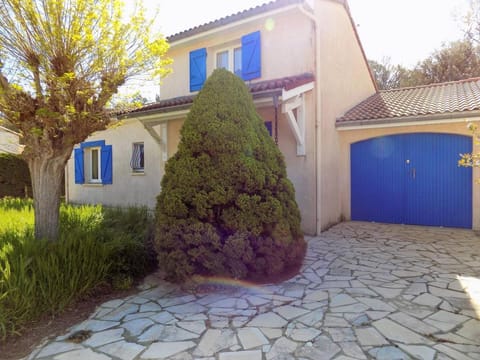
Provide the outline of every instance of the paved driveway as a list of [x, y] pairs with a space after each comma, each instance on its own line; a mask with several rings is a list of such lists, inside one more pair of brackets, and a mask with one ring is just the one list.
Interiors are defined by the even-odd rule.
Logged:
[[309, 243], [307, 257], [301, 274], [279, 285], [254, 286], [244, 283], [230, 284], [220, 278], [194, 289], [182, 289], [160, 281], [153, 287], [147, 283], [137, 295], [104, 303], [88, 320], [70, 330], [69, 335], [79, 330], [91, 330], [91, 336], [80, 343], [64, 341], [68, 334], [44, 345], [30, 356], [35, 359], [213, 359], [221, 360], [354, 359], [480, 359], [480, 239], [473, 231], [349, 222], [338, 225], [318, 237], [308, 239]]

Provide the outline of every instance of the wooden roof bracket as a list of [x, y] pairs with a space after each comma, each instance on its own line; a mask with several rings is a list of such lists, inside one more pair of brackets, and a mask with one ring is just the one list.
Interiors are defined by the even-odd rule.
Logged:
[[304, 93], [313, 89], [315, 83], [311, 82], [300, 86], [290, 90], [282, 90], [282, 113], [285, 114], [290, 128], [297, 144], [297, 156], [306, 156], [305, 129], [305, 100]]
[[[155, 123], [149, 123], [141, 120], [141, 122], [145, 129], [151, 136], [160, 148], [162, 156], [162, 161], [166, 162], [168, 159], [168, 148], [167, 144], [168, 140], [167, 135], [167, 122]], [[160, 133], [156, 131], [153, 127], [160, 124]]]

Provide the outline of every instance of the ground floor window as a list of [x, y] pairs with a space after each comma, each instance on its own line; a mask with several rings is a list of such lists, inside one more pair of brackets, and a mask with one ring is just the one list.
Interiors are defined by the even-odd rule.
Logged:
[[101, 162], [100, 157], [100, 147], [93, 147], [91, 148], [86, 148], [84, 152], [85, 156], [85, 163], [87, 164], [86, 168], [87, 178], [89, 182], [94, 183], [101, 183], [101, 171], [100, 166]]
[[132, 150], [132, 155], [131, 159], [130, 164], [131, 167], [133, 172], [144, 172], [144, 144], [143, 142], [139, 142], [137, 143], [133, 143]]
[[112, 184], [113, 171], [112, 168], [112, 145], [105, 145], [105, 141], [102, 140], [98, 141], [94, 141], [81, 143], [79, 147], [74, 149], [75, 182], [77, 184], [91, 183]]

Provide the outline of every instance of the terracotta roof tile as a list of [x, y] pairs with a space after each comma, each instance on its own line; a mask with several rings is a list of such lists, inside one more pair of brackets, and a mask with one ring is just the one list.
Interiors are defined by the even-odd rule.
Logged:
[[[247, 84], [253, 96], [259, 96], [264, 92], [287, 90], [293, 89], [294, 88], [314, 81], [314, 76], [310, 73], [306, 73], [298, 75], [286, 77]], [[140, 113], [156, 111], [167, 111], [171, 108], [191, 105], [196, 95], [185, 96], [167, 99], [132, 110], [128, 113]], [[120, 115], [126, 115], [126, 113], [121, 113]]]
[[348, 111], [341, 117], [337, 119], [337, 125], [341, 126], [347, 123], [352, 123], [361, 121], [363, 123], [383, 119], [395, 121], [405, 117], [418, 117], [430, 115], [444, 115], [452, 113], [464, 112], [480, 110], [480, 78], [473, 78], [452, 82], [448, 82], [415, 87], [402, 88], [383, 91], [378, 92], [357, 105]]
[[216, 20], [197, 26], [169, 36], [167, 38], [168, 43], [173, 43], [182, 39], [222, 26], [247, 18], [290, 5], [303, 3], [306, 0], [276, 0], [256, 6]]

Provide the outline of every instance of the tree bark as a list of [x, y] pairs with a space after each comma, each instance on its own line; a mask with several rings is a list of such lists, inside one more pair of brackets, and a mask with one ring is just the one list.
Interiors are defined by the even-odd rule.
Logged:
[[35, 229], [35, 239], [46, 239], [53, 241], [58, 240], [59, 228], [59, 215], [62, 187], [62, 179], [70, 151], [67, 156], [64, 154], [48, 158], [36, 157], [28, 160], [32, 184], [34, 203]]

